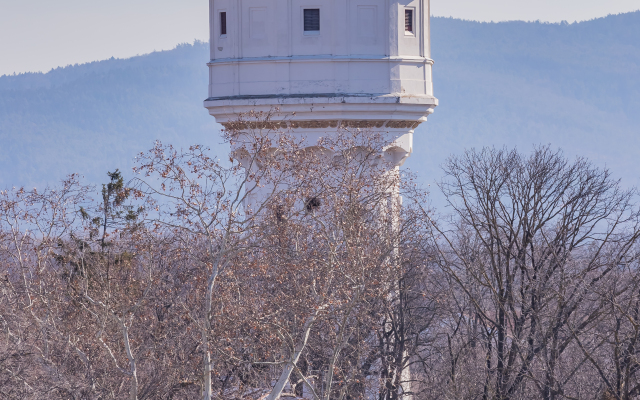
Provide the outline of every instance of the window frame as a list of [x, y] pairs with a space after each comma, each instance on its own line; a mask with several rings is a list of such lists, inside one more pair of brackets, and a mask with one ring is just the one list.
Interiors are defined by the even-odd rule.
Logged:
[[222, 38], [226, 38], [228, 33], [228, 23], [227, 14], [226, 10], [222, 10], [218, 12], [219, 16], [219, 20], [218, 18], [219, 26], [219, 37]]
[[[404, 10], [405, 10], [404, 17], [404, 32], [405, 36], [416, 36], [416, 8], [414, 7], [405, 7]], [[407, 30], [407, 16], [409, 12], [411, 14], [411, 18], [410, 22], [411, 26], [411, 30]]]
[[[302, 7], [302, 27], [303, 35], [308, 36], [319, 36], [321, 32], [322, 27], [321, 20], [322, 13], [320, 7], [316, 6], [310, 6], [306, 7]], [[306, 30], [307, 26], [306, 25], [306, 15], [305, 15], [308, 10], [310, 11], [313, 10], [317, 11], [317, 18], [318, 30]]]

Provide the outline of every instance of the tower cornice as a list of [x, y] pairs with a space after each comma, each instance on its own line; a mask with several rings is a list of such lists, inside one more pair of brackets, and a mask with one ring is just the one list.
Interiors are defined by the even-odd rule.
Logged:
[[434, 65], [434, 60], [425, 57], [413, 56], [388, 56], [366, 55], [352, 55], [348, 56], [338, 55], [307, 55], [303, 56], [255, 57], [233, 58], [223, 58], [212, 60], [206, 64], [210, 66], [240, 63], [262, 63], [266, 62], [273, 63], [284, 63], [299, 62], [303, 63], [312, 61], [315, 62], [349, 62], [353, 61], [362, 62], [383, 62], [406, 63], [412, 63]]

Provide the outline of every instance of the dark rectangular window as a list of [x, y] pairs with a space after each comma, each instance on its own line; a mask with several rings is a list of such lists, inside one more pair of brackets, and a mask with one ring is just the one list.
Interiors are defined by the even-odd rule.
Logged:
[[227, 33], [227, 23], [226, 12], [221, 12], [220, 15], [220, 35], [226, 35]]
[[413, 33], [414, 31], [413, 22], [414, 24], [413, 14], [413, 10], [411, 10], [407, 9], [406, 11], [405, 9], [405, 31]]
[[307, 32], [320, 31], [320, 9], [304, 9], [304, 31]]

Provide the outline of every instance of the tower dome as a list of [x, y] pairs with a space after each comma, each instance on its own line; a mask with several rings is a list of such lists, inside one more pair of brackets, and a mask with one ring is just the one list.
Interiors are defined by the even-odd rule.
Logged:
[[411, 153], [413, 130], [427, 119], [437, 105], [437, 99], [433, 96], [432, 73], [433, 62], [430, 57], [429, 0], [210, 0], [210, 38], [211, 50], [209, 96], [204, 105], [222, 126], [237, 120], [239, 115], [252, 111], [268, 111], [278, 108], [281, 112], [272, 119], [283, 119], [292, 132], [310, 136], [324, 135], [340, 126], [378, 131], [387, 134], [399, 156], [396, 164], [400, 166]]

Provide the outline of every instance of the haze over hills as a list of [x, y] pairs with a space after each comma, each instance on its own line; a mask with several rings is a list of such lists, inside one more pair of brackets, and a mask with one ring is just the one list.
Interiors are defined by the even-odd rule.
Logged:
[[[574, 24], [550, 24], [521, 22], [483, 23], [442, 18], [432, 19], [432, 55], [436, 62], [434, 72], [435, 92], [441, 103], [433, 116], [416, 131], [413, 155], [406, 164], [429, 184], [441, 176], [439, 166], [450, 153], [459, 153], [466, 148], [488, 146], [516, 146], [527, 151], [533, 144], [550, 144], [563, 149], [569, 156], [582, 155], [610, 168], [627, 183], [636, 184], [640, 174], [636, 159], [640, 153], [640, 19], [640, 11]], [[207, 144], [223, 157], [229, 151], [220, 144], [219, 127], [202, 106], [208, 83], [208, 44], [197, 42], [170, 50], [124, 60], [114, 59], [57, 69], [45, 74], [36, 73], [0, 77], [0, 189], [13, 185], [40, 186], [57, 181], [69, 173], [78, 172], [94, 183], [105, 182], [106, 172], [119, 168], [128, 174], [134, 155], [151, 147], [155, 139], [178, 146]]]

